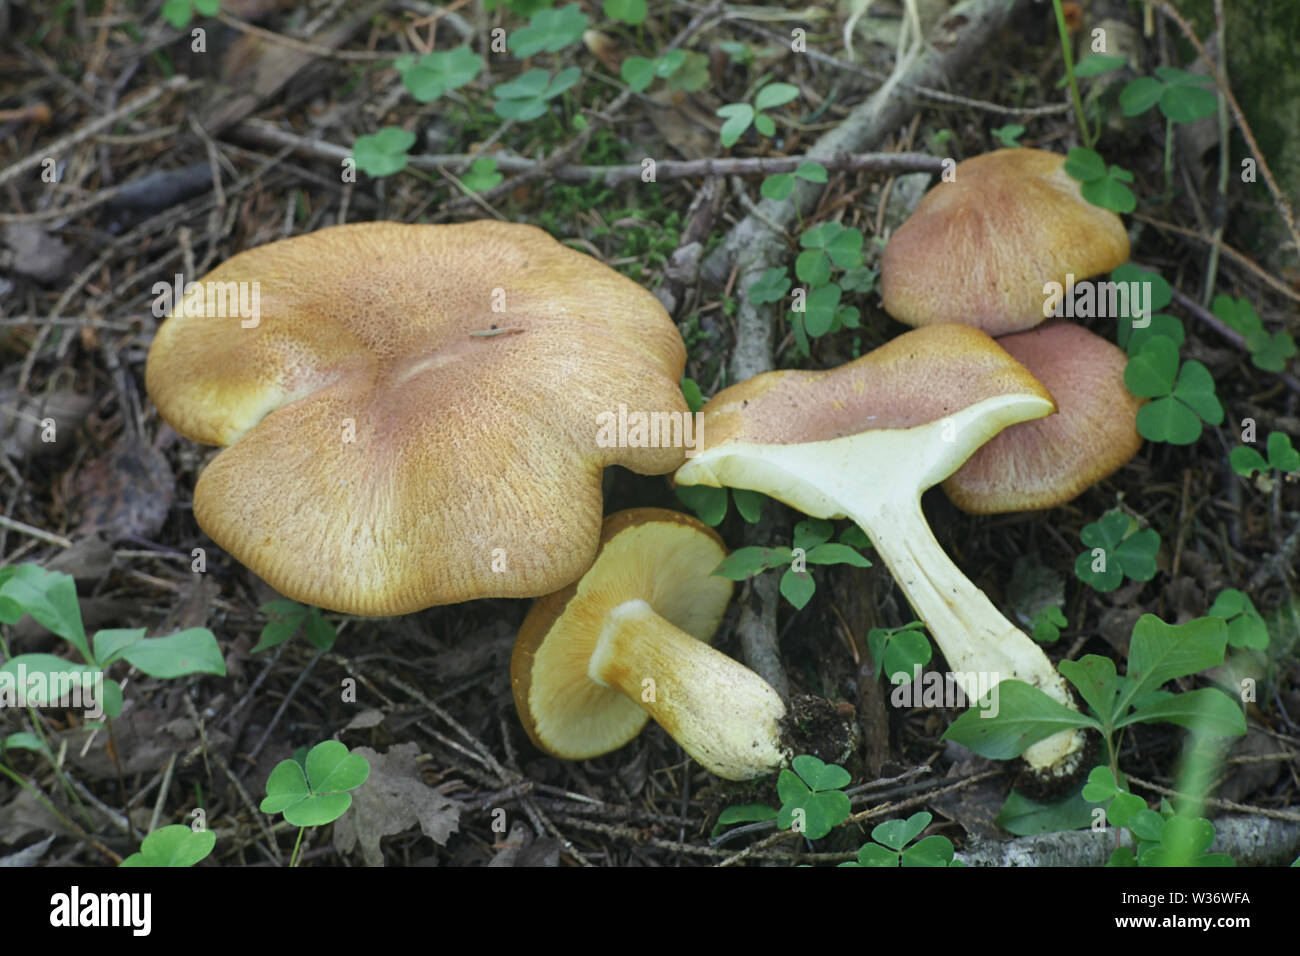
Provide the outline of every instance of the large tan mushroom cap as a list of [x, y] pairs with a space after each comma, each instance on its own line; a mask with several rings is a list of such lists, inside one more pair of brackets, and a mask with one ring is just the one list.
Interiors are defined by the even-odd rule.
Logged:
[[215, 541], [284, 594], [304, 602], [357, 614], [388, 615], [481, 597], [546, 594], [578, 578], [593, 559], [601, 525], [601, 469], [615, 463], [648, 475], [671, 471], [685, 459], [682, 447], [602, 447], [598, 416], [628, 412], [687, 414], [679, 387], [686, 351], [675, 327], [654, 296], [625, 277], [530, 226], [479, 222], [436, 226], [369, 223], [334, 227], [240, 253], [205, 277], [203, 283], [259, 283], [261, 317], [255, 327], [243, 328], [239, 317], [189, 316], [180, 308], [159, 328], [147, 361], [147, 388], [163, 417], [182, 435], [207, 444], [229, 445], [202, 473], [194, 493], [195, 519]]
[[1124, 384], [1124, 371], [1128, 359], [1123, 350], [1078, 325], [1054, 320], [1032, 331], [999, 337], [998, 344], [1024, 365], [1046, 386], [1058, 404], [1056, 415], [1010, 426], [984, 445], [942, 485], [950, 500], [970, 513], [998, 513], [1049, 508], [1067, 502], [1123, 466], [1136, 454], [1142, 442], [1135, 421], [1143, 400], [1133, 396]]
[[1120, 217], [1083, 199], [1079, 183], [1064, 171], [1065, 156], [1037, 149], [1002, 149], [967, 160], [954, 167], [955, 181], [938, 183], [921, 201], [912, 215], [892, 236], [881, 259], [881, 289], [884, 308], [899, 321], [914, 326], [962, 320], [995, 336], [1031, 328], [1044, 321], [1045, 283], [1066, 283], [1067, 273], [1079, 280], [1108, 271], [1128, 260], [1130, 243]]
[[[621, 683], [640, 691], [644, 673], [611, 673], [611, 686], [602, 686], [589, 678], [590, 661], [611, 611], [628, 601], [643, 600], [664, 620], [706, 644], [720, 625], [735, 585], [728, 579], [710, 574], [726, 556], [726, 547], [716, 533], [691, 516], [658, 508], [639, 508], [620, 512], [605, 519], [599, 553], [583, 579], [537, 601], [523, 623], [511, 658], [511, 678], [518, 713], [529, 736], [539, 748], [564, 759], [584, 759], [612, 751], [637, 736], [650, 714], [616, 687]], [[674, 669], [672, 660], [650, 669], [664, 686], [657, 693], [670, 698], [674, 692], [667, 683]]]

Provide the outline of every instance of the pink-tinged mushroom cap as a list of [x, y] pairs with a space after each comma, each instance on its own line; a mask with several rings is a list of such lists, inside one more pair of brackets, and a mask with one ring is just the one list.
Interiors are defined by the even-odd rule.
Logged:
[[1109, 271], [1129, 259], [1129, 239], [1119, 216], [1088, 202], [1081, 195], [1079, 183], [1064, 171], [1065, 156], [1032, 148], [1002, 149], [967, 160], [954, 167], [955, 181], [939, 183], [925, 195], [910, 218], [892, 235], [881, 260], [881, 288], [884, 307], [897, 320], [912, 326], [958, 321], [977, 326], [993, 336], [1030, 329], [1044, 321], [1045, 283], [1066, 284], [1068, 274], [1079, 280]]
[[1043, 383], [1056, 401], [1057, 414], [1008, 427], [975, 452], [942, 486], [952, 501], [968, 513], [995, 513], [1044, 509], [1065, 503], [1122, 467], [1135, 455], [1141, 444], [1135, 421], [1143, 401], [1129, 393], [1123, 378], [1127, 357], [1121, 349], [1080, 326], [1054, 320], [1036, 329], [997, 338], [998, 344]]

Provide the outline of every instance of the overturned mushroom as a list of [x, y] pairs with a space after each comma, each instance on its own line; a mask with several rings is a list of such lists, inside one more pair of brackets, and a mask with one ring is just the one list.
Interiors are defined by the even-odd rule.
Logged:
[[[1076, 707], [1069, 689], [1039, 646], [1010, 623], [943, 553], [920, 509], [920, 494], [955, 471], [975, 450], [1008, 425], [1049, 415], [1055, 408], [1048, 391], [988, 336], [969, 326], [935, 325], [909, 332], [849, 364], [828, 372], [781, 371], [763, 374], [719, 392], [703, 409], [704, 449], [675, 473], [677, 484], [742, 487], [767, 494], [818, 518], [850, 517], [867, 534], [945, 656], [966, 696], [973, 701], [990, 681], [1017, 679], [1038, 687], [1067, 706]], [[1083, 745], [1083, 734], [1069, 730], [1039, 742], [1024, 753], [1031, 767], [1048, 776], [1072, 773]]]
[[787, 709], [778, 694], [756, 674], [707, 644], [719, 625], [732, 594], [732, 581], [709, 574], [727, 554], [717, 534], [692, 517], [663, 509], [643, 508], [620, 512], [605, 519], [599, 554], [582, 579], [536, 602], [521, 627], [512, 657], [511, 676], [517, 710], [530, 739], [542, 750], [564, 759], [585, 759], [613, 751], [633, 739], [651, 716], [703, 767], [726, 779], [745, 780], [776, 770], [788, 757], [780, 743], [778, 723]]

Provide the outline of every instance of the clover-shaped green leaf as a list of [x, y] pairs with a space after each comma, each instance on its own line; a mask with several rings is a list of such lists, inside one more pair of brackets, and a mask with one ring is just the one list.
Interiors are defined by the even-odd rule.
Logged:
[[755, 113], [754, 109], [751, 105], [744, 103], [736, 103], [722, 106], [716, 110], [716, 115], [724, 118], [724, 122], [720, 130], [720, 142], [725, 147], [730, 147], [736, 143], [754, 121]]
[[849, 797], [840, 790], [852, 780], [847, 771], [837, 765], [825, 763], [811, 755], [800, 755], [792, 761], [792, 770], [783, 770], [778, 779], [778, 794], [783, 803], [777, 818], [779, 827], [783, 829], [794, 827], [810, 840], [821, 839], [850, 814]]
[[1080, 537], [1090, 550], [1081, 553], [1075, 561], [1075, 577], [1102, 593], [1116, 589], [1125, 576], [1136, 581], [1149, 581], [1155, 576], [1155, 558], [1160, 545], [1159, 535], [1152, 529], [1138, 530], [1128, 517], [1118, 510], [1112, 510], [1097, 521], [1084, 526]]
[[493, 94], [497, 99], [493, 108], [501, 118], [527, 121], [541, 117], [548, 109], [548, 101], [557, 97], [573, 86], [581, 76], [581, 68], [569, 67], [552, 78], [548, 71], [539, 69], [526, 72], [513, 80], [494, 87]]
[[529, 57], [541, 52], [555, 53], [580, 39], [589, 24], [588, 19], [576, 3], [557, 9], [541, 10], [530, 19], [529, 26], [513, 32], [508, 39], [507, 45], [510, 51], [520, 58]]
[[220, 0], [168, 0], [163, 5], [161, 11], [162, 16], [176, 29], [183, 29], [188, 26], [195, 12], [208, 17], [215, 17], [219, 12]]
[[1146, 340], [1139, 351], [1129, 359], [1125, 372], [1125, 384], [1134, 395], [1156, 399], [1140, 408], [1137, 417], [1138, 432], [1148, 439], [1182, 445], [1194, 443], [1200, 436], [1203, 421], [1217, 425], [1223, 421], [1223, 409], [1215, 393], [1213, 378], [1202, 363], [1189, 359], [1179, 370], [1178, 347], [1174, 342], [1162, 336], [1153, 336]]
[[775, 174], [765, 179], [760, 189], [761, 194], [766, 198], [784, 200], [792, 193], [796, 179], [817, 183], [824, 183], [828, 181], [827, 170], [821, 164], [814, 162], [804, 162], [792, 173]]
[[419, 58], [404, 57], [395, 63], [401, 75], [403, 84], [417, 101], [425, 103], [438, 99], [447, 92], [464, 86], [475, 78], [483, 67], [483, 59], [466, 44], [446, 51], [434, 51]]
[[352, 804], [351, 791], [364, 783], [370, 772], [369, 763], [359, 755], [350, 753], [345, 745], [337, 741], [325, 741], [315, 746], [306, 755], [305, 766], [292, 759], [284, 760], [274, 768], [267, 782], [267, 796], [260, 805], [261, 811], [270, 814], [283, 812], [287, 822], [299, 827], [324, 825], [338, 819]]
[[991, 130], [991, 134], [1003, 148], [1015, 148], [1020, 146], [1018, 139], [1027, 130], [1025, 126], [1018, 124], [1008, 124]]
[[886, 847], [900, 852], [930, 824], [933, 816], [927, 812], [919, 812], [904, 820], [897, 819], [884, 822], [873, 828], [871, 838]]
[[1032, 638], [1040, 643], [1053, 643], [1059, 639], [1061, 628], [1067, 626], [1067, 620], [1060, 608], [1054, 605], [1048, 605], [1038, 611], [1030, 623]]
[[487, 157], [479, 157], [472, 162], [468, 170], [460, 176], [462, 185], [472, 193], [479, 193], [487, 191], [502, 182], [504, 177], [497, 169], [497, 160]]
[[398, 173], [406, 167], [408, 160], [407, 151], [415, 144], [415, 134], [398, 127], [389, 126], [373, 134], [360, 136], [354, 143], [353, 154], [357, 168], [369, 175], [380, 178]]
[[892, 628], [873, 628], [867, 633], [868, 648], [876, 665], [874, 677], [878, 680], [883, 671], [892, 681], [900, 674], [905, 677], [904, 683], [913, 679], [916, 667], [928, 664], [932, 656], [932, 647], [924, 632], [924, 623], [914, 621], [900, 627]]
[[125, 867], [191, 867], [207, 857], [215, 846], [216, 834], [205, 829], [196, 831], [185, 825], [170, 825], [161, 828], [146, 836], [139, 851], [126, 857], [118, 866]]
[[603, 9], [605, 15], [611, 19], [635, 26], [644, 22], [647, 14], [647, 5], [646, 0], [604, 0]]
[[753, 282], [748, 286], [747, 293], [750, 302], [754, 304], [765, 304], [779, 301], [789, 292], [792, 283], [787, 271], [783, 268], [773, 267], [767, 269]]
[[1095, 205], [1120, 213], [1131, 213], [1136, 207], [1136, 198], [1126, 184], [1133, 181], [1133, 174], [1115, 165], [1108, 166], [1099, 154], [1090, 149], [1077, 147], [1069, 151], [1064, 167], [1066, 173], [1081, 183], [1081, 193], [1086, 200]]
[[1220, 592], [1207, 612], [1207, 616], [1224, 618], [1228, 625], [1228, 644], [1235, 647], [1262, 649], [1269, 645], [1269, 636], [1266, 624], [1248, 595], [1239, 590], [1230, 588]]

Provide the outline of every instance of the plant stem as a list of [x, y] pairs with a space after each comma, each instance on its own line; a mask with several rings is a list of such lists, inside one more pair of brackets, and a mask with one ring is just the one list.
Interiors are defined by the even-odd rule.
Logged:
[[301, 846], [306, 827], [300, 827], [293, 851], [291, 855], [290, 868], [294, 868], [298, 865]]
[[1073, 105], [1084, 146], [1091, 149], [1094, 143], [1083, 111], [1081, 98], [1074, 71], [1073, 58], [1068, 31], [1062, 7], [1061, 0], [1052, 0], [1060, 37], [1063, 57]]
[[1172, 184], [1172, 155], [1173, 133], [1173, 121], [1167, 118], [1166, 121], [1166, 135], [1164, 165], [1166, 199], [1171, 198], [1173, 193]]

